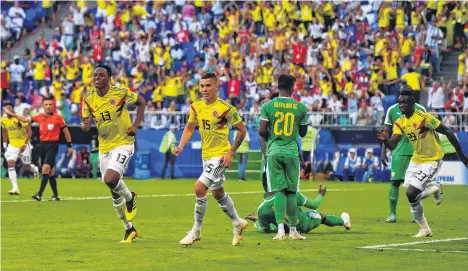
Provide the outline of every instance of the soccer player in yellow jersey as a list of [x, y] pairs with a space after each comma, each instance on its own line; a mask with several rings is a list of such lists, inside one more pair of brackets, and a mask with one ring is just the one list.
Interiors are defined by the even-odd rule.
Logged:
[[[234, 236], [232, 244], [237, 246], [242, 239], [242, 234], [244, 230], [248, 225], [247, 221], [239, 217], [235, 208], [234, 203], [228, 194], [224, 192], [223, 185], [225, 181], [224, 171], [231, 166], [233, 156], [243, 141], [246, 135], [246, 129], [240, 117], [235, 108], [222, 100], [218, 96], [218, 91], [220, 84], [215, 74], [209, 72], [202, 75], [200, 85], [202, 94], [202, 98], [192, 103], [191, 109], [189, 115], [188, 123], [183, 132], [179, 145], [173, 151], [176, 156], [183, 152], [184, 147], [191, 137], [198, 124], [201, 137], [202, 146], [203, 172], [194, 186], [194, 191], [196, 195], [196, 200], [194, 212], [195, 223], [190, 232], [179, 243], [183, 245], [190, 245], [200, 240], [201, 227], [207, 204], [207, 190], [210, 189], [214, 198], [218, 201], [219, 205], [232, 221], [234, 228]], [[229, 142], [229, 124], [238, 129], [232, 147]]]
[[[136, 202], [136, 194], [128, 189], [122, 178], [128, 166], [130, 159], [134, 152], [135, 134], [142, 119], [144, 114], [145, 102], [143, 98], [125, 88], [121, 88], [110, 85], [111, 69], [105, 65], [98, 65], [95, 69], [93, 75], [93, 81], [95, 88], [87, 92], [83, 98], [82, 120], [81, 126], [84, 131], [89, 131], [91, 123], [91, 118], [93, 118], [97, 126], [98, 131], [99, 149], [100, 171], [103, 175], [102, 179], [111, 190], [114, 208], [126, 231], [124, 238], [121, 242], [125, 243], [129, 243], [139, 235], [131, 223], [137, 213]], [[127, 104], [135, 104], [138, 106], [136, 119], [132, 125], [127, 108]]]
[[[20, 193], [18, 186], [15, 165], [19, 155], [21, 159], [25, 170], [30, 171], [36, 176], [38, 173], [38, 169], [35, 165], [31, 163], [31, 151], [32, 147], [29, 142], [32, 134], [31, 128], [27, 122], [23, 122], [10, 116], [5, 116], [1, 118], [2, 137], [3, 147], [6, 151], [4, 156], [8, 164], [8, 172], [9, 178], [12, 184], [12, 189], [8, 193], [11, 195], [19, 195]], [[10, 103], [5, 103], [3, 106], [11, 112], [13, 111], [13, 105]], [[8, 140], [10, 144], [7, 144]]]
[[443, 125], [436, 117], [415, 108], [415, 103], [411, 87], [403, 86], [398, 99], [398, 103], [402, 113], [401, 117], [394, 122], [393, 133], [392, 137], [388, 139], [388, 134], [385, 130], [381, 130], [377, 135], [378, 139], [384, 143], [391, 150], [395, 149], [403, 134], [408, 138], [414, 149], [412, 158], [405, 175], [405, 181], [403, 186], [408, 188], [406, 194], [410, 204], [411, 211], [420, 227], [419, 232], [413, 237], [427, 237], [432, 236], [432, 232], [427, 223], [423, 210], [423, 206], [419, 201], [433, 195], [435, 204], [438, 205], [442, 202], [442, 188], [440, 183], [434, 183], [433, 180], [440, 168], [442, 163], [443, 152], [436, 132], [446, 135], [448, 139], [453, 146], [464, 165], [468, 167], [468, 158], [462, 151], [459, 141], [450, 129]]

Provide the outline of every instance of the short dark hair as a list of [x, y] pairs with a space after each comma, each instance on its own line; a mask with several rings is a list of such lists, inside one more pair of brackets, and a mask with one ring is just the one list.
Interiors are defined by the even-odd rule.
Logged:
[[211, 72], [208, 72], [204, 73], [201, 77], [201, 79], [206, 79], [215, 78], [217, 81], [217, 77], [215, 73]]
[[413, 88], [412, 90], [411, 86], [407, 85], [403, 85], [400, 90], [400, 95], [413, 96]]
[[278, 79], [278, 89], [287, 90], [288, 90], [292, 89], [296, 80], [294, 76], [290, 75], [280, 75]]
[[8, 102], [7, 102], [3, 104], [3, 107], [9, 106], [14, 107], [12, 103]]
[[46, 101], [50, 101], [48, 100], [53, 101], [54, 99], [54, 97], [52, 96], [48, 96], [50, 97], [44, 97], [43, 101], [45, 102]]
[[104, 64], [98, 64], [95, 69], [100, 68], [102, 68], [106, 70], [108, 74], [109, 77], [113, 76], [112, 75], [112, 69], [108, 66]]

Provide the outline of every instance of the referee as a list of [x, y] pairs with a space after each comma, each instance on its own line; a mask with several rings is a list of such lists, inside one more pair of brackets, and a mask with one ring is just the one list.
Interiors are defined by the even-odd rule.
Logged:
[[68, 154], [73, 152], [71, 136], [69, 131], [62, 117], [54, 112], [53, 98], [45, 98], [43, 102], [44, 113], [33, 117], [26, 117], [15, 114], [4, 107], [4, 113], [19, 120], [25, 122], [35, 122], [39, 124], [40, 140], [40, 148], [41, 152], [40, 155], [42, 163], [42, 179], [39, 192], [31, 197], [37, 201], [41, 201], [43, 193], [48, 181], [50, 180], [50, 184], [54, 195], [49, 199], [52, 201], [58, 201], [60, 200], [57, 189], [57, 183], [54, 170], [55, 162], [58, 151], [60, 133], [61, 129], [64, 133], [68, 146]]

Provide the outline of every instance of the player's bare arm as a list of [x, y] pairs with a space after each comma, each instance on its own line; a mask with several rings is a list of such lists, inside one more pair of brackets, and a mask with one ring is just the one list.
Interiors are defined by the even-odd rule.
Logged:
[[64, 127], [63, 130], [64, 135], [68, 145], [67, 151], [71, 154], [73, 152], [72, 141], [71, 135], [68, 129], [68, 127]]
[[389, 134], [384, 130], [380, 130], [377, 134], [377, 139], [384, 143], [388, 149], [393, 150], [397, 147], [399, 140], [400, 142], [401, 136], [402, 135], [397, 134], [393, 134], [391, 138], [389, 140], [388, 136]]
[[246, 128], [243, 122], [242, 121], [235, 125], [234, 126], [238, 131], [235, 138], [230, 150], [224, 155], [223, 160], [223, 166], [227, 168], [229, 168], [230, 167], [232, 163], [232, 159], [237, 150], [245, 139], [247, 132]]
[[23, 153], [26, 148], [26, 146], [29, 142], [32, 135], [32, 130], [30, 126], [28, 124], [27, 129], [27, 133], [26, 138], [24, 144], [20, 149], [20, 152]]
[[304, 137], [307, 133], [308, 127], [308, 125], [299, 125], [299, 133], [300, 137]]
[[31, 117], [27, 117], [15, 114], [15, 113], [4, 107], [3, 109], [5, 114], [11, 117], [18, 119], [20, 121], [30, 123], [32, 121]]
[[264, 158], [265, 164], [266, 162], [266, 142], [268, 138], [268, 121], [266, 120], [261, 120], [260, 122], [260, 126], [258, 131], [260, 136], [260, 138], [261, 150]]
[[8, 133], [7, 129], [6, 129], [2, 127], [1, 129], [2, 135], [2, 144], [4, 145], [2, 145], [5, 150], [7, 147], [8, 137]]
[[[382, 144], [382, 148], [381, 157], [382, 163], [385, 167], [389, 167], [388, 166], [387, 148], [385, 144]], [[384, 129], [387, 134], [391, 134], [392, 128], [390, 125], [385, 124], [385, 125]]]
[[137, 100], [134, 104], [138, 106], [137, 111], [137, 115], [132, 126], [129, 127], [127, 131], [127, 134], [131, 136], [135, 136], [138, 129], [138, 127], [139, 127], [144, 115], [145, 105], [146, 104], [144, 98], [139, 95], [138, 96]]
[[178, 156], [183, 150], [183, 149], [186, 144], [190, 139], [194, 132], [197, 125], [197, 123], [195, 122], [189, 122], [185, 127], [180, 141], [179, 146], [175, 147], [173, 151], [174, 155]]
[[464, 164], [464, 165], [468, 167], [468, 157], [463, 152], [459, 141], [451, 129], [450, 129], [441, 123], [435, 130], [440, 133], [446, 135], [449, 141], [455, 149], [460, 159]]

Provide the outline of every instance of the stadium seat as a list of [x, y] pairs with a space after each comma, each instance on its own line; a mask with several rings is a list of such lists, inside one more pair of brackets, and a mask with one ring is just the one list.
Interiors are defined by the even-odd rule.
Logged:
[[[31, 32], [34, 28], [35, 26], [34, 22], [28, 19], [26, 19], [23, 23], [23, 27], [29, 32]], [[24, 91], [23, 93], [25, 93]]]
[[382, 150], [381, 148], [374, 148], [373, 151], [374, 155], [380, 159]]
[[[36, 18], [36, 14], [37, 14], [35, 10], [33, 9], [29, 9], [25, 11], [26, 15], [26, 21], [24, 23], [29, 20], [29, 21], [34, 22], [34, 21]], [[39, 16], [38, 20], [40, 18]]]
[[387, 111], [389, 107], [397, 103], [396, 96], [394, 95], [386, 95], [383, 101], [384, 110]]
[[39, 6], [35, 9], [36, 13], [36, 18], [39, 19], [40, 19], [46, 16], [46, 12], [44, 8], [41, 6]]
[[362, 157], [366, 156], [365, 155], [366, 148], [361, 148], [363, 147], [357, 149], [357, 156]]

